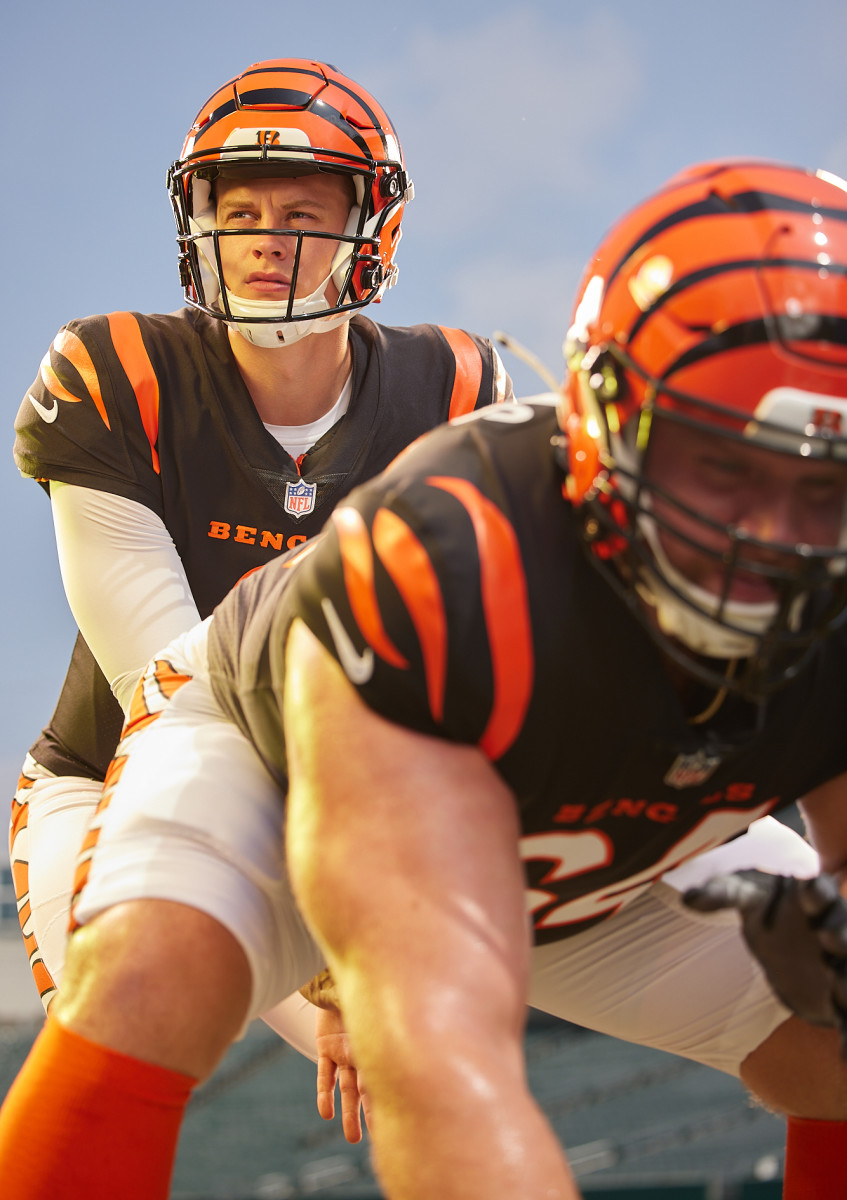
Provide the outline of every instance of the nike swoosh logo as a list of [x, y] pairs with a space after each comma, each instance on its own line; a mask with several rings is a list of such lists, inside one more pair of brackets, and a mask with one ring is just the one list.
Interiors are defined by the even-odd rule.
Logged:
[[51, 396], [52, 403], [52, 407], [48, 408], [43, 405], [30, 393], [28, 393], [28, 398], [31, 402], [33, 406], [45, 422], [50, 423], [54, 422], [57, 418], [58, 414], [58, 402], [55, 396]]
[[374, 654], [372, 649], [366, 648], [361, 654], [357, 651], [331, 601], [325, 597], [321, 600], [321, 606], [341, 664], [350, 681], [356, 685], [362, 685], [370, 679], [374, 669]]

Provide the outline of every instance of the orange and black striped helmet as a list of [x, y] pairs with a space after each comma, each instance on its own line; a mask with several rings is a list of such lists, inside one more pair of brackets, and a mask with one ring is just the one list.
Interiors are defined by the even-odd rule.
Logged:
[[[348, 319], [358, 309], [381, 298], [397, 279], [396, 255], [404, 206], [414, 195], [396, 133], [385, 111], [366, 90], [328, 64], [300, 59], [278, 59], [256, 63], [218, 89], [202, 107], [186, 139], [182, 153], [168, 171], [168, 185], [177, 224], [181, 280], [187, 303], [234, 325], [251, 340], [272, 347]], [[218, 239], [226, 234], [215, 229], [213, 185], [218, 174], [298, 175], [328, 171], [351, 178], [356, 198], [332, 268], [339, 299], [325, 302], [323, 295], [294, 301], [295, 280], [285, 305], [252, 303], [246, 312], [222, 285]], [[326, 235], [278, 230], [296, 239]]]
[[[777, 599], [766, 614], [726, 600], [704, 595], [670, 572], [662, 557], [645, 476], [651, 430], [668, 421], [777, 452], [831, 462], [847, 472], [847, 183], [831, 175], [763, 161], [725, 160], [689, 167], [621, 219], [606, 236], [583, 276], [565, 346], [567, 373], [560, 412], [567, 495], [582, 511], [593, 558], [630, 597], [635, 590], [658, 610], [658, 626], [695, 653], [684, 655], [697, 674], [700, 656], [755, 660], [739, 690], [761, 693], [795, 672], [814, 640], [847, 615], [847, 536], [834, 547], [780, 546], [783, 575], [773, 580]], [[722, 557], [755, 572], [755, 553], [745, 560], [744, 531], [721, 527], [727, 538]]]

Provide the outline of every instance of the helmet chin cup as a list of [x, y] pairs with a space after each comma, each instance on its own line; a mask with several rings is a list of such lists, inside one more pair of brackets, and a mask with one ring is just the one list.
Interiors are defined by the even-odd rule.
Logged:
[[660, 629], [664, 634], [681, 642], [695, 653], [721, 659], [744, 658], [754, 653], [760, 639], [767, 633], [777, 614], [777, 601], [757, 604], [728, 601], [722, 606], [719, 598], [691, 582], [671, 564], [664, 550], [653, 518], [643, 511], [638, 518], [638, 527], [651, 552], [654, 568], [642, 568], [638, 573], [636, 589], [643, 600], [654, 609]]
[[[295, 343], [312, 333], [326, 332], [349, 321], [353, 314], [353, 309], [322, 316], [311, 316], [311, 312], [326, 312], [328, 308], [324, 293], [329, 281], [327, 278], [319, 288], [308, 297], [293, 302], [291, 316], [286, 317], [287, 306], [281, 310], [281, 306], [271, 301], [257, 301], [237, 297], [226, 289], [227, 301], [231, 315], [242, 318], [236, 321], [227, 320], [228, 328], [238, 332], [251, 344], [264, 348], [277, 348]], [[249, 317], [258, 317], [264, 319], [251, 321]]]

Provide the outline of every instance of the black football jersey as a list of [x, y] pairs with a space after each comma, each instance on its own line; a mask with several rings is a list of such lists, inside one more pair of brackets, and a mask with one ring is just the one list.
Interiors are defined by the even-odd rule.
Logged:
[[[110, 492], [144, 504], [163, 520], [182, 560], [197, 608], [204, 617], [242, 575], [316, 534], [336, 502], [353, 487], [382, 469], [414, 438], [450, 416], [498, 400], [498, 360], [489, 341], [459, 331], [428, 325], [407, 328], [385, 328], [360, 315], [351, 320], [352, 392], [347, 413], [296, 463], [262, 424], [236, 366], [224, 324], [187, 308], [169, 316], [114, 313], [72, 322], [57, 335], [17, 416], [15, 458], [22, 474], [41, 480], [57, 480]], [[30, 753], [53, 773], [103, 777], [121, 729], [121, 712], [83, 639], [79, 637], [57, 709]]]
[[759, 709], [731, 696], [707, 725], [689, 725], [655, 644], [627, 605], [592, 564], [550, 447], [557, 423], [552, 409], [521, 404], [446, 426], [419, 442], [380, 478], [355, 491], [334, 513], [325, 532], [293, 568], [278, 563], [246, 580], [217, 608], [210, 632], [210, 661], [216, 694], [284, 788], [286, 767], [279, 706], [284, 673], [283, 646], [292, 619], [301, 617], [342, 666], [364, 700], [384, 717], [432, 736], [478, 746], [514, 792], [520, 810], [528, 902], [539, 943], [562, 938], [609, 915], [661, 873], [735, 835], [756, 818], [794, 801], [847, 768], [847, 635], [834, 635], [822, 646], [810, 666]]

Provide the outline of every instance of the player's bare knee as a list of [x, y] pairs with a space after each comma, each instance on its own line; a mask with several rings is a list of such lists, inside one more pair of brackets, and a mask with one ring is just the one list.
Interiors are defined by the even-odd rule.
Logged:
[[770, 1109], [789, 1115], [822, 1120], [847, 1120], [847, 1064], [841, 1054], [839, 1035], [836, 1030], [812, 1025], [791, 1016], [743, 1061], [740, 1070], [741, 1079], [759, 1101]]
[[119, 1051], [202, 1078], [212, 1070], [245, 1019], [253, 983], [245, 954], [230, 932], [200, 910], [169, 902], [145, 900], [118, 905], [100, 914], [71, 937], [63, 988], [51, 1011], [67, 1028]]

